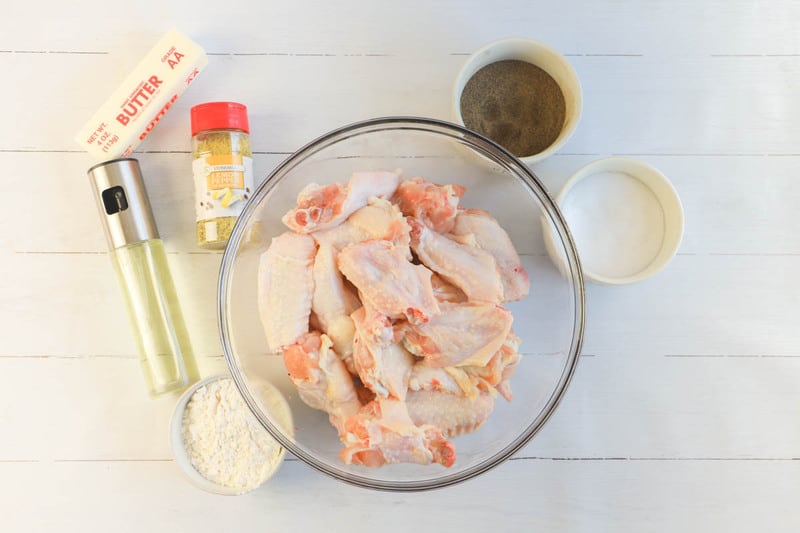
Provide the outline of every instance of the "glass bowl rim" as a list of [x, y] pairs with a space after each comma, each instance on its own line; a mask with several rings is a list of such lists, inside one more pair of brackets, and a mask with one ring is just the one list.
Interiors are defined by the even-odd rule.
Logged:
[[[396, 492], [420, 491], [441, 488], [471, 479], [501, 464], [528, 443], [541, 429], [559, 405], [575, 372], [583, 341], [585, 321], [585, 288], [579, 259], [575, 243], [559, 207], [536, 175], [514, 155], [490, 139], [456, 124], [437, 119], [409, 116], [389, 116], [369, 119], [351, 123], [325, 133], [298, 149], [273, 169], [254, 191], [237, 220], [222, 257], [218, 280], [217, 303], [218, 330], [225, 360], [232, 378], [247, 406], [262, 426], [287, 450], [314, 469], [345, 483], [372, 489]], [[282, 180], [293, 167], [315, 153], [351, 137], [386, 130], [408, 130], [447, 135], [464, 142], [469, 148], [490, 158], [520, 179], [530, 191], [535, 194], [566, 247], [566, 270], [570, 275], [574, 289], [574, 310], [573, 333], [567, 363], [553, 392], [542, 410], [528, 427], [500, 450], [479, 463], [459, 472], [428, 479], [405, 481], [376, 479], [339, 470], [300, 448], [266, 417], [249, 391], [245, 378], [237, 365], [231, 339], [227, 309], [230, 303], [231, 272], [249, 219], [268, 193]]]

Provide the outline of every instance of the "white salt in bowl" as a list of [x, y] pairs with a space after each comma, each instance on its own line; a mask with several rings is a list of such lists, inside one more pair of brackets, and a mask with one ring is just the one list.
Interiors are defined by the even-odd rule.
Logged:
[[[220, 495], [240, 495], [256, 489], [273, 476], [278, 470], [285, 456], [285, 449], [281, 446], [277, 458], [270, 466], [258, 485], [244, 489], [222, 485], [210, 480], [197, 471], [191, 462], [182, 437], [182, 421], [188, 403], [196, 391], [218, 380], [231, 379], [228, 375], [215, 375], [199, 381], [186, 390], [179, 399], [174, 410], [170, 425], [170, 442], [175, 462], [192, 485], [207, 492]], [[286, 400], [276, 388], [266, 381], [260, 381], [255, 387], [260, 402], [269, 405], [271, 410], [275, 414], [287, 431], [291, 431], [291, 412]], [[242, 409], [247, 409], [243, 402]]]
[[562, 54], [545, 44], [531, 39], [521, 38], [507, 38], [488, 43], [470, 56], [465, 63], [456, 78], [453, 91], [452, 114], [456, 123], [464, 127], [464, 122], [461, 111], [461, 95], [468, 81], [481, 69], [493, 63], [506, 60], [521, 60], [539, 67], [552, 77], [560, 87], [565, 99], [565, 120], [561, 132], [552, 144], [542, 152], [518, 158], [525, 164], [531, 164], [543, 160], [562, 148], [575, 131], [579, 122], [582, 110], [582, 88], [575, 70]]
[[[676, 254], [682, 239], [684, 224], [683, 210], [678, 194], [668, 179], [656, 169], [640, 161], [628, 158], [614, 157], [592, 162], [581, 168], [567, 180], [556, 199], [575, 241], [585, 278], [598, 284], [616, 285], [632, 283], [647, 279], [662, 270]], [[561, 260], [548, 245], [551, 257], [557, 262]], [[545, 231], [545, 240], [553, 237]]]

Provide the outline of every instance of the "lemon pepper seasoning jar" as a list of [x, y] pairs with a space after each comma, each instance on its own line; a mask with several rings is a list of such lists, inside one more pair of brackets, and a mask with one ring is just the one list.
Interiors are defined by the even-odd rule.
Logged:
[[[194, 106], [191, 110], [191, 120], [193, 161], [192, 165], [195, 189], [196, 227], [198, 245], [205, 248], [216, 249], [224, 248], [231, 234], [237, 219], [254, 188], [251, 151], [247, 110], [244, 105], [233, 102], [211, 102]], [[251, 236], [246, 234], [245, 240], [249, 240]]]

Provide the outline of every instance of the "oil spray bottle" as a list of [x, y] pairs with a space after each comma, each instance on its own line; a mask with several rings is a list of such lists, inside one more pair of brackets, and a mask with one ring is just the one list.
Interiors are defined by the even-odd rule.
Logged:
[[181, 390], [199, 379], [199, 374], [167, 261], [164, 245], [159, 236], [137, 159], [126, 158], [109, 161], [93, 166], [88, 173], [94, 191], [108, 244], [111, 258], [124, 299], [136, 342], [141, 366], [150, 396], [155, 397], [169, 392]]

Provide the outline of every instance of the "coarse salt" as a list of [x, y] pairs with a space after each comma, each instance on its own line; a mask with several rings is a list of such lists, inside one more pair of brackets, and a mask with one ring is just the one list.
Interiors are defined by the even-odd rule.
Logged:
[[665, 232], [665, 215], [659, 200], [650, 188], [640, 180], [626, 173], [607, 171], [591, 175], [575, 184], [563, 201], [562, 210], [574, 237], [581, 261], [585, 269], [599, 275], [611, 278], [618, 278], [634, 275], [649, 267], [661, 250]]
[[182, 419], [182, 435], [183, 443], [192, 466], [207, 479], [220, 485], [244, 491], [257, 487], [273, 472], [281, 458], [282, 447], [263, 429], [248, 409], [231, 379], [223, 378], [212, 382], [198, 389], [188, 401]]

